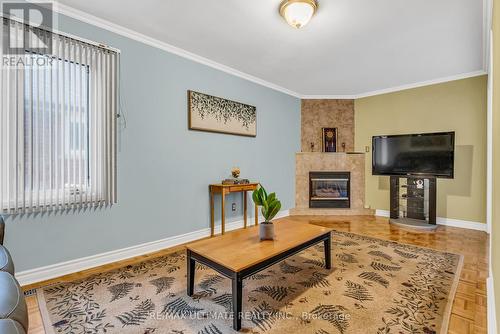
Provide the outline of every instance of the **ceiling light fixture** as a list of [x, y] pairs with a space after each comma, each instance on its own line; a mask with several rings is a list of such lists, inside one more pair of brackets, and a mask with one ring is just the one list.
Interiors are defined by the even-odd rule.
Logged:
[[316, 0], [284, 0], [281, 4], [279, 10], [280, 14], [287, 22], [291, 26], [298, 29], [304, 26], [309, 22], [319, 6]]

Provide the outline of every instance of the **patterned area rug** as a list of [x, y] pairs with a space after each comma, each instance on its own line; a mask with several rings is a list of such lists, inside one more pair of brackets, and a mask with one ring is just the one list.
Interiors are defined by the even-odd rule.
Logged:
[[[333, 232], [332, 270], [324, 269], [323, 246], [317, 245], [244, 280], [243, 297], [244, 319], [242, 333], [311, 333], [315, 334], [380, 333], [446, 333], [453, 299], [461, 270], [462, 256], [343, 232]], [[186, 260], [183, 251], [91, 277], [80, 281], [46, 287], [37, 291], [41, 311], [47, 333], [136, 333], [209, 334], [232, 333], [230, 281], [204, 266], [197, 265], [194, 299], [186, 295]]]

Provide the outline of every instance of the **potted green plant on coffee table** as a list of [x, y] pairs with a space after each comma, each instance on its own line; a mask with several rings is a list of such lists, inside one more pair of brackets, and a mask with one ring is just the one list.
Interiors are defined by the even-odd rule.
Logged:
[[260, 240], [274, 240], [274, 226], [272, 220], [281, 209], [281, 202], [277, 198], [274, 192], [268, 195], [264, 187], [260, 186], [253, 192], [252, 196], [254, 204], [261, 207], [261, 211], [265, 221], [260, 224], [259, 228]]

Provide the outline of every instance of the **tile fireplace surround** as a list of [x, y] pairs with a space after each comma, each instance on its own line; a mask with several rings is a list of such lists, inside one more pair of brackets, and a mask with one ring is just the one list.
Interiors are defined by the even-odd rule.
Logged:
[[[365, 189], [365, 155], [362, 153], [331, 153], [309, 152], [296, 153], [296, 184], [295, 207], [289, 211], [291, 215], [373, 215], [375, 211], [364, 208]], [[309, 208], [309, 172], [318, 172], [320, 171], [343, 172], [350, 172], [350, 195], [351, 201], [349, 209], [326, 208]]]

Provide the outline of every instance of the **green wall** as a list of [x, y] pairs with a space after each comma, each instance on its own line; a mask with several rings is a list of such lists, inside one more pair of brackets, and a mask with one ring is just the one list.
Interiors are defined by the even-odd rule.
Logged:
[[[437, 187], [438, 217], [485, 223], [486, 199], [486, 152], [487, 76], [476, 77], [359, 99], [355, 100], [355, 145], [356, 151], [364, 152], [367, 145], [371, 148], [372, 135], [381, 135], [449, 131], [456, 131], [455, 179], [439, 179]], [[366, 155], [366, 203], [374, 209], [389, 210], [389, 176], [373, 176], [371, 170], [371, 153]]]
[[493, 206], [492, 229], [491, 241], [492, 249], [492, 257], [490, 260], [492, 265], [496, 296], [496, 300], [497, 326], [500, 318], [500, 0], [495, 0], [493, 10], [493, 37], [494, 41], [493, 50], [493, 124], [493, 198], [492, 202]]

